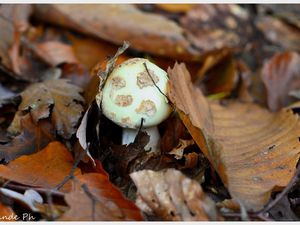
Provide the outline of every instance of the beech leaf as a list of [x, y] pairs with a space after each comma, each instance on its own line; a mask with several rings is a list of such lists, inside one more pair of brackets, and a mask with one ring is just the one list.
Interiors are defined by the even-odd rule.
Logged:
[[152, 214], [164, 220], [183, 221], [216, 220], [222, 219], [218, 215], [214, 202], [203, 192], [201, 186], [196, 181], [192, 180], [185, 176], [180, 172], [174, 169], [168, 169], [166, 170], [157, 172], [150, 170], [144, 170], [135, 172], [130, 174], [131, 177], [138, 189], [136, 203], [142, 211], [148, 214]]
[[9, 143], [4, 145], [0, 145], [0, 158], [5, 160], [7, 162], [12, 160], [22, 155], [26, 155], [31, 154], [37, 152], [46, 146], [50, 142], [55, 140], [55, 135], [53, 131], [53, 127], [51, 123], [45, 120], [39, 121], [37, 125], [34, 123], [30, 114], [28, 114], [20, 118], [21, 128], [22, 132], [17, 136]]
[[[15, 182], [34, 187], [54, 188], [63, 181], [63, 180], [70, 172], [72, 168], [74, 163], [73, 158], [71, 154], [65, 146], [59, 142], [51, 142], [44, 149], [37, 153], [30, 155], [22, 156], [10, 162], [6, 165], [0, 165], [0, 177], [6, 180]], [[71, 187], [69, 182], [62, 187], [62, 191], [69, 191]], [[80, 169], [77, 168], [74, 173], [75, 176], [81, 173]]]
[[75, 4], [71, 5], [55, 4], [50, 5], [35, 5], [35, 14], [39, 19], [70, 28], [111, 42], [115, 44], [122, 44], [124, 40], [129, 41], [132, 47], [140, 51], [144, 51], [158, 55], [163, 55], [169, 57], [191, 59], [199, 56], [196, 50], [192, 48], [188, 40], [185, 38], [183, 29], [174, 22], [156, 14], [142, 12], [133, 5], [125, 4], [116, 4], [112, 5], [108, 4], [95, 5], [89, 4], [90, 5]]
[[[30, 86], [21, 94], [22, 98], [22, 102], [19, 106], [19, 111], [24, 112], [30, 111], [34, 122], [37, 123], [41, 119], [50, 118], [58, 133], [60, 135], [66, 139], [69, 139], [76, 131], [76, 126], [81, 115], [83, 111], [83, 106], [79, 103], [84, 101], [83, 97], [78, 93], [81, 92], [81, 88], [69, 83], [69, 81], [64, 79], [50, 79], [52, 80], [47, 80], [41, 83], [37, 83]], [[20, 118], [15, 118], [16, 122]]]
[[300, 145], [299, 140], [300, 124], [297, 116], [290, 109], [283, 109], [275, 114], [252, 103], [228, 102], [225, 105], [218, 102], [208, 102], [199, 89], [190, 83], [190, 76], [184, 64], [175, 64], [174, 68], [167, 71], [170, 77], [170, 85], [169, 98], [177, 108], [182, 120], [191, 134], [193, 138], [219, 174], [222, 180], [228, 189], [232, 198], [245, 206], [247, 210], [261, 210], [270, 199], [272, 191], [279, 190], [287, 185], [295, 173], [296, 167], [300, 154]]
[[144, 220], [138, 208], [131, 201], [127, 200], [117, 188], [111, 183], [106, 175], [99, 173], [90, 173], [79, 176], [77, 176], [75, 181], [73, 181], [73, 189], [71, 193], [66, 194], [65, 199], [70, 208], [59, 220], [86, 221], [96, 220], [105, 221], [136, 220]]

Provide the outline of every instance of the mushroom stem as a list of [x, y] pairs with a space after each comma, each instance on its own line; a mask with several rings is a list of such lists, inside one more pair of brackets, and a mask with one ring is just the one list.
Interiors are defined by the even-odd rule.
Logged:
[[[145, 132], [150, 136], [150, 139], [148, 143], [145, 147], [145, 150], [148, 151], [159, 151], [159, 145], [160, 135], [157, 126], [152, 126], [154, 127], [144, 128], [141, 130]], [[123, 128], [122, 141], [123, 146], [125, 144], [127, 145], [133, 142], [138, 132], [138, 130], [137, 129]]]

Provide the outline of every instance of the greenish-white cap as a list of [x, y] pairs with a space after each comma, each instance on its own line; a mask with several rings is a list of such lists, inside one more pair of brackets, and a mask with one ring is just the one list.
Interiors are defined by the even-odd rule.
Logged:
[[[167, 91], [168, 81], [168, 77], [166, 72], [148, 60], [143, 58], [132, 58], [115, 67], [108, 78], [103, 89], [103, 96], [101, 105], [104, 115], [112, 121], [124, 128], [139, 128], [142, 117], [144, 120], [143, 125], [145, 128], [158, 125], [170, 115], [171, 108], [165, 95]], [[146, 69], [144, 63], [145, 63], [148, 70], [148, 73]]]

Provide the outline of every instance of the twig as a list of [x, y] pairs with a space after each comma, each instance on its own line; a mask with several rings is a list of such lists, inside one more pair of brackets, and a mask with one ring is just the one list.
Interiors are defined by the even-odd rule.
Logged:
[[162, 92], [161, 90], [156, 84], [149, 71], [147, 66], [145, 62], [143, 64], [145, 68], [147, 73], [154, 85], [162, 95], [166, 97], [169, 102], [171, 102], [167, 95]]
[[[83, 151], [82, 151], [75, 161], [69, 174], [64, 178], [62, 182], [57, 185], [54, 189], [56, 191], [63, 187], [67, 182], [73, 178], [74, 178], [74, 173], [77, 168], [78, 165], [83, 158], [86, 153], [86, 150], [85, 150]], [[88, 149], [89, 145], [87, 148]]]
[[90, 191], [87, 185], [86, 184], [82, 184], [81, 187], [89, 198], [91, 199], [92, 203], [92, 220], [95, 221], [96, 219], [95, 212], [96, 214], [96, 202], [98, 201]]

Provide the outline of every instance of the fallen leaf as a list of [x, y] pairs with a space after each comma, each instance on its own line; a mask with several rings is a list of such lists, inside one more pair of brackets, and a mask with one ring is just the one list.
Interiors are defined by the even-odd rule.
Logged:
[[185, 38], [183, 29], [174, 22], [156, 14], [142, 12], [132, 5], [127, 4], [103, 5], [81, 5], [77, 4], [70, 5], [54, 4], [52, 5], [35, 5], [34, 15], [41, 20], [47, 21], [55, 24], [74, 29], [80, 32], [94, 36], [119, 45], [126, 41], [131, 43], [132, 48], [141, 51], [145, 51], [153, 54], [182, 59], [190, 60], [199, 56], [196, 50], [190, 45], [189, 41]]
[[200, 4], [187, 12], [187, 14], [180, 19], [180, 23], [186, 30], [188, 37], [195, 46], [204, 52], [224, 48], [232, 48], [241, 47], [247, 43], [248, 38], [252, 36], [253, 29], [250, 24], [250, 18], [248, 12], [236, 4]]
[[203, 192], [201, 186], [196, 181], [192, 180], [185, 176], [180, 172], [174, 169], [170, 169], [156, 172], [151, 170], [144, 170], [132, 173], [130, 175], [138, 190], [136, 203], [141, 210], [147, 214], [153, 214], [163, 220], [180, 221], [219, 220], [221, 219], [218, 215], [214, 202]]
[[13, 63], [10, 58], [8, 54], [9, 50], [14, 43], [14, 38], [15, 32], [19, 32], [16, 30], [20, 25], [27, 26], [28, 24], [28, 20], [31, 13], [31, 9], [32, 9], [31, 5], [26, 5], [24, 4], [20, 5], [14, 4], [16, 5], [10, 4], [5, 4], [0, 6], [0, 28], [1, 32], [0, 49], [0, 53], [1, 63], [7, 67], [7, 68], [12, 69]]
[[35, 53], [49, 65], [54, 67], [60, 64], [65, 63], [78, 63], [78, 61], [72, 48], [72, 46], [56, 41], [49, 41], [41, 43], [35, 44], [34, 49], [35, 49]]
[[269, 60], [265, 63], [262, 69], [261, 77], [265, 85], [267, 90], [268, 102], [268, 107], [273, 111], [277, 111], [281, 108], [288, 105], [294, 101], [295, 99], [288, 95], [291, 91], [300, 89], [300, 55], [296, 52], [283, 52], [275, 55]]
[[[72, 156], [68, 149], [64, 145], [59, 142], [51, 142], [42, 150], [37, 153], [30, 155], [22, 156], [10, 162], [6, 165], [0, 165], [0, 177], [6, 180], [15, 182], [33, 187], [54, 188], [63, 181], [64, 178], [69, 175], [70, 172], [74, 163]], [[62, 187], [61, 191], [70, 191], [71, 185], [70, 181]], [[75, 176], [81, 173], [80, 169], [77, 168], [74, 173]]]
[[265, 17], [261, 17], [257, 18], [256, 22], [256, 26], [263, 32], [266, 39], [279, 46], [286, 50], [296, 51], [300, 51], [300, 45], [299, 41], [300, 35], [300, 30], [274, 17], [268, 16], [263, 16]]
[[286, 186], [294, 175], [300, 152], [300, 145], [298, 137], [300, 130], [300, 126], [297, 115], [294, 115], [292, 111], [287, 109], [283, 109], [277, 113], [272, 113], [252, 103], [243, 103], [231, 101], [224, 105], [217, 102], [208, 102], [203, 95], [199, 88], [193, 86], [190, 80], [190, 76], [184, 64], [175, 64], [174, 68], [167, 71], [170, 77], [170, 85], [169, 98], [176, 107], [184, 123], [195, 141], [219, 174], [226, 187], [227, 187], [233, 199], [239, 201], [245, 206], [247, 210], [260, 210], [269, 201], [272, 191], [281, 189]]
[[10, 208], [12, 207], [7, 206], [0, 202], [0, 221], [16, 221], [17, 219], [16, 220], [17, 215], [15, 215], [14, 211]]
[[[91, 38], [92, 37], [79, 37], [68, 33], [67, 35], [68, 39], [72, 44], [75, 54], [79, 61], [83, 64], [90, 70], [98, 63], [107, 61], [108, 57], [112, 56], [117, 52], [118, 46], [112, 44], [103, 40]], [[118, 58], [118, 63], [121, 63], [126, 60], [130, 58], [124, 54]]]
[[71, 193], [66, 194], [65, 199], [70, 208], [60, 219], [66, 221], [89, 221], [93, 220], [102, 221], [139, 220], [144, 220], [138, 208], [130, 201], [125, 198], [122, 194], [109, 180], [107, 176], [99, 173], [90, 173], [79, 176], [77, 176], [75, 181], [73, 181], [73, 189]]
[[237, 78], [236, 63], [232, 56], [228, 55], [227, 57], [223, 58], [224, 59], [208, 70], [205, 74], [202, 81], [203, 85], [205, 88], [205, 92], [209, 95], [220, 93], [223, 93], [229, 95], [231, 92], [235, 87], [238, 79]]
[[28, 155], [39, 151], [51, 142], [55, 140], [55, 136], [53, 127], [49, 121], [43, 120], [40, 121], [36, 124], [34, 123], [30, 114], [28, 114], [20, 118], [21, 128], [20, 126], [22, 132], [17, 136], [10, 142], [4, 145], [0, 145], [0, 160], [4, 159], [7, 163], [8, 162], [23, 155]]
[[[79, 103], [84, 101], [83, 97], [78, 93], [82, 91], [80, 88], [74, 85], [70, 84], [68, 80], [62, 79], [50, 79], [52, 80], [47, 80], [41, 83], [31, 84], [25, 91], [21, 93], [22, 98], [22, 102], [19, 106], [19, 111], [24, 112], [29, 111], [32, 116], [33, 121], [36, 123], [41, 119], [50, 118], [58, 133], [60, 135], [66, 139], [69, 139], [76, 131], [76, 126], [83, 110], [83, 106]], [[19, 132], [18, 129], [16, 132], [14, 129], [14, 133]], [[14, 119], [18, 121], [19, 117]]]

